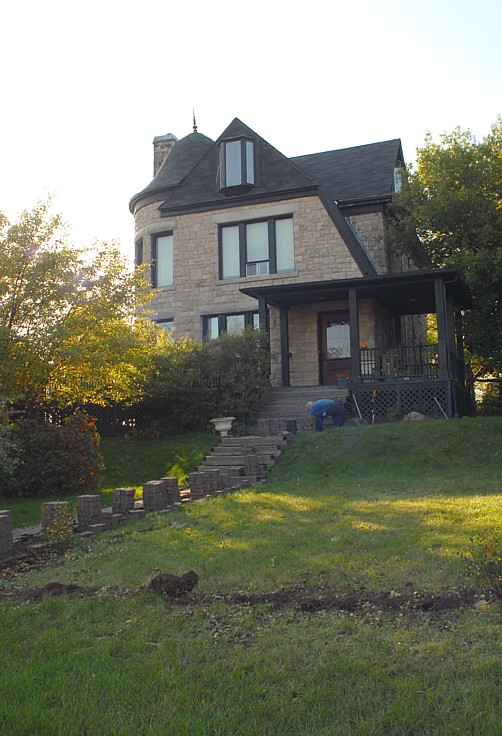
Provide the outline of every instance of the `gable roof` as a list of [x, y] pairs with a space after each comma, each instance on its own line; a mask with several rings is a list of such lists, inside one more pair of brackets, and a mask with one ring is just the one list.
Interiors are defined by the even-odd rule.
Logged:
[[331, 198], [340, 204], [350, 201], [386, 198], [392, 194], [394, 187], [394, 170], [397, 165], [404, 163], [400, 139], [386, 141], [331, 151], [294, 157], [290, 160], [307, 173], [315, 180], [322, 184]]
[[[232, 206], [240, 200], [240, 196], [229, 196], [221, 191], [218, 182], [220, 160], [219, 155], [220, 144], [227, 139], [246, 137], [253, 139], [258, 150], [256, 158], [257, 168], [255, 183], [249, 196], [254, 200], [272, 194], [276, 199], [287, 193], [313, 190], [316, 186], [312, 178], [236, 117], [223, 133], [207, 150], [175, 190], [166, 193], [166, 199], [159, 209], [163, 213], [199, 208]], [[169, 168], [169, 156], [164, 167]], [[171, 156], [176, 151], [176, 145]]]
[[[236, 117], [216, 141], [195, 131], [176, 143], [155, 177], [147, 187], [131, 198], [129, 208], [133, 213], [138, 205], [163, 201], [159, 208], [161, 216], [165, 216], [259, 203], [302, 196], [318, 196], [364, 276], [376, 275], [375, 268], [358, 237], [347, 222], [339, 207], [359, 203], [376, 203], [389, 200], [394, 188], [394, 169], [403, 159], [400, 140], [395, 140], [291, 158], [286, 157]], [[220, 149], [222, 141], [249, 136], [254, 142], [257, 150], [255, 180], [251, 191], [237, 194], [222, 191], [219, 184]]]

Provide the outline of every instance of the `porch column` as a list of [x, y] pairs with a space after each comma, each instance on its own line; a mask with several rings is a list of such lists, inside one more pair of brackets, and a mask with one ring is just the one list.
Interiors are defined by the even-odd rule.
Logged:
[[288, 306], [280, 306], [280, 338], [281, 360], [281, 370], [282, 386], [290, 386], [289, 345], [288, 316]]
[[361, 366], [360, 343], [358, 304], [357, 290], [354, 288], [349, 289], [349, 310], [350, 332], [351, 367], [351, 380], [357, 383], [361, 381]]
[[439, 377], [444, 378], [448, 377], [448, 335], [446, 313], [446, 308], [444, 296], [442, 279], [436, 278], [434, 282], [436, 314], [437, 318], [438, 342]]
[[454, 323], [455, 337], [456, 353], [462, 372], [461, 380], [463, 385], [465, 381], [465, 363], [463, 339], [462, 314], [460, 309], [454, 309]]
[[447, 332], [447, 345], [448, 349], [452, 354], [456, 354], [455, 325], [455, 310], [454, 301], [451, 296], [446, 296], [446, 310]]
[[258, 299], [259, 323], [259, 328], [263, 331], [269, 333], [269, 321], [268, 316], [267, 301], [265, 297], [260, 296]]
[[434, 281], [435, 301], [437, 321], [438, 339], [439, 379], [446, 379], [448, 388], [446, 398], [446, 414], [451, 418], [454, 414], [454, 388], [449, 370], [448, 353], [448, 322], [446, 312], [446, 301], [442, 279], [436, 278]]

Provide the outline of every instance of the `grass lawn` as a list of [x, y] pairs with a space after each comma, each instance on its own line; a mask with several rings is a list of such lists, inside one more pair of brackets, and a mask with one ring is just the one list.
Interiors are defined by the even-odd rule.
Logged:
[[[477, 535], [497, 534], [502, 550], [502, 418], [489, 418], [329, 429], [322, 434], [299, 434], [272, 471], [266, 484], [157, 514], [75, 544], [65, 554], [29, 571], [0, 570], [0, 692], [0, 733], [4, 736], [157, 735], [266, 736], [272, 735], [409, 736], [453, 735], [496, 736], [501, 733], [502, 709], [501, 601], [477, 608], [472, 602], [445, 610], [413, 606], [413, 599], [451, 599], [474, 589], [476, 599], [488, 590], [485, 582], [472, 577], [464, 559]], [[185, 600], [171, 601], [143, 588], [158, 570], [179, 574], [192, 568], [200, 575], [199, 585]], [[89, 588], [90, 595], [22, 599], [22, 594], [55, 581]], [[112, 486], [136, 485], [132, 457], [121, 463], [119, 454]], [[359, 601], [357, 605], [329, 605], [325, 602], [351, 594]], [[391, 608], [384, 601], [409, 601]], [[128, 453], [143, 449], [135, 442]]]

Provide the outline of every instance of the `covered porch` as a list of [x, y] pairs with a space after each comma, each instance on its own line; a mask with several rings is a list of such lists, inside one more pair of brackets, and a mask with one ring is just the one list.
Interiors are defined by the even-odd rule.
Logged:
[[[318, 373], [304, 384], [330, 385], [347, 383], [363, 415], [373, 414], [382, 419], [392, 414], [398, 418], [415, 409], [427, 414], [451, 417], [471, 413], [471, 397], [465, 383], [465, 370], [462, 341], [461, 310], [471, 306], [469, 294], [455, 269], [442, 269], [339, 280], [253, 287], [240, 289], [243, 293], [258, 300], [260, 328], [270, 331], [270, 307], [274, 307], [278, 316], [275, 340], [279, 347], [280, 359], [279, 384], [284, 387], [291, 386], [291, 362], [295, 357], [290, 344], [290, 315], [303, 308], [318, 313]], [[435, 314], [437, 323], [437, 343], [429, 344], [424, 340], [402, 338], [400, 326], [402, 316]], [[368, 303], [375, 304], [387, 323], [393, 323], [396, 328], [386, 334], [374, 328], [370, 343], [361, 342], [360, 311]], [[324, 331], [328, 328], [344, 334], [345, 344], [336, 356], [326, 340]], [[345, 316], [335, 324], [324, 319], [327, 304]]]

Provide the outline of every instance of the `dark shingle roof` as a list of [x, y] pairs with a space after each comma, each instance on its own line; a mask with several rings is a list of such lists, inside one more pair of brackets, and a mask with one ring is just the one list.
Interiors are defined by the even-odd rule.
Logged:
[[397, 163], [404, 162], [399, 138], [382, 142], [325, 152], [294, 157], [289, 159], [324, 187], [332, 199], [339, 202], [362, 199], [370, 199], [388, 196], [393, 192], [394, 170]]
[[178, 186], [180, 183], [197, 164], [214, 143], [209, 137], [197, 132], [193, 132], [176, 142], [171, 152], [157, 174], [147, 187], [137, 194], [131, 200], [131, 204], [138, 198], [158, 191], [167, 189]]

